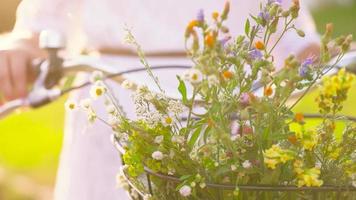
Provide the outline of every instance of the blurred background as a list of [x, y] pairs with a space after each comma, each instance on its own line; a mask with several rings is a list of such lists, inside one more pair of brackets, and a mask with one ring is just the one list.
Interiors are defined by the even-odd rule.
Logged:
[[[36, 110], [31, 110], [20, 113], [16, 113], [4, 120], [0, 120], [0, 200], [47, 200], [52, 198], [53, 187], [55, 179], [57, 166], [63, 137], [64, 98], [50, 105]], [[356, 18], [356, 0], [307, 0], [311, 9], [319, 31], [322, 32], [325, 24], [331, 22], [335, 24], [335, 34], [346, 34], [351, 33], [356, 36], [356, 25], [354, 21]], [[15, 19], [15, 14], [16, 8], [20, 0], [0, 0], [0, 33], [6, 32], [11, 30]], [[314, 100], [316, 94], [312, 93], [295, 109], [299, 111], [306, 111], [310, 112], [317, 111]], [[345, 106], [344, 113], [350, 115], [356, 115], [356, 107], [353, 102], [356, 98], [356, 84]]]

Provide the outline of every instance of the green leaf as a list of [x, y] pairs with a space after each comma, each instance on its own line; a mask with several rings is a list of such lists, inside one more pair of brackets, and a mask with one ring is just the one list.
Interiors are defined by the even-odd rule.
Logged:
[[250, 28], [250, 22], [247, 18], [245, 25], [245, 33], [248, 37], [249, 36]]
[[199, 126], [193, 133], [190, 138], [188, 144], [190, 148], [192, 148], [196, 142], [200, 134], [201, 134], [202, 126]]
[[187, 104], [188, 100], [187, 99], [187, 91], [186, 86], [183, 80], [178, 76], [177, 77], [178, 81], [179, 80], [178, 92], [179, 91], [182, 96], [182, 100], [183, 104]]
[[180, 177], [179, 180], [182, 181], [183, 181], [190, 178], [191, 177], [193, 176], [191, 175], [184, 175]]

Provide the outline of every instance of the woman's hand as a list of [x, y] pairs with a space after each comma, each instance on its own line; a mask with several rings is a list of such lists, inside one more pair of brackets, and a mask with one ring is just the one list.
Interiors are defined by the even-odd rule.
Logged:
[[38, 35], [34, 35], [29, 38], [24, 39], [14, 38], [11, 34], [3, 36], [0, 40], [0, 105], [7, 101], [13, 100], [18, 98], [22, 98], [26, 96], [28, 91], [28, 85], [32, 82], [34, 78], [33, 71], [31, 65], [33, 59], [43, 56], [41, 50], [39, 50], [37, 43], [38, 39]]

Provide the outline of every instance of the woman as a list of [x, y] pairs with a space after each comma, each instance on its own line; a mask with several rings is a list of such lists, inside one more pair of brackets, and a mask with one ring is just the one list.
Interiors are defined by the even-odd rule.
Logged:
[[[134, 54], [134, 49], [121, 41], [125, 34], [124, 29], [126, 25], [132, 28], [132, 32], [147, 54], [149, 60], [158, 63], [184, 62], [184, 33], [187, 22], [194, 18], [197, 10], [202, 9], [206, 12], [206, 19], [214, 11], [223, 7], [223, 3], [219, 0], [208, 1], [204, 0], [182, 0], [176, 1], [156, 0], [24, 0], [18, 8], [18, 15], [16, 24], [12, 33], [8, 35], [6, 44], [2, 44], [0, 54], [0, 91], [4, 97], [2, 102], [26, 96], [26, 86], [31, 79], [28, 64], [33, 59], [44, 55], [37, 45], [38, 34], [41, 30], [50, 29], [61, 32], [67, 36], [69, 43], [69, 50], [94, 49], [103, 52], [117, 53], [117, 61], [125, 60], [125, 64], [135, 65], [138, 59], [126, 59]], [[116, 152], [109, 140], [108, 134], [111, 130], [98, 122], [89, 128], [86, 117], [79, 113], [68, 113], [66, 122], [65, 135], [55, 192], [55, 200], [84, 200], [129, 199], [123, 190], [115, 188], [115, 175], [119, 169], [120, 163]], [[295, 24], [306, 32], [306, 38], [298, 40], [295, 32], [288, 33], [274, 53], [278, 63], [290, 53], [294, 52], [304, 58], [317, 49], [318, 35], [315, 30], [311, 17], [306, 8], [302, 5], [300, 16]], [[229, 17], [227, 24], [233, 36], [243, 33], [244, 22], [249, 13], [258, 13], [259, 1], [255, 0], [233, 0]], [[125, 101], [127, 94], [118, 87], [113, 85], [118, 92], [120, 100], [124, 101], [124, 107], [130, 107]], [[81, 91], [72, 98], [84, 98], [88, 91]], [[291, 1], [283, 1], [283, 6], [289, 6]], [[282, 3], [278, 0], [268, 0], [274, 3]], [[103, 108], [98, 107], [100, 115]]]

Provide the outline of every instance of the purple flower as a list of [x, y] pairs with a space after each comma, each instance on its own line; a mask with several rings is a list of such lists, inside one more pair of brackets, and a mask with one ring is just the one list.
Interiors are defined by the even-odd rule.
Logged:
[[268, 11], [265, 10], [261, 12], [258, 14], [258, 17], [267, 22], [270, 20], [270, 15]]
[[223, 38], [219, 40], [219, 41], [222, 47], [223, 45], [223, 48], [226, 44], [231, 38], [231, 36], [227, 36]]
[[299, 74], [301, 77], [305, 77], [307, 76], [310, 69], [310, 65], [312, 65], [314, 61], [315, 60], [311, 57], [310, 57], [306, 59], [305, 59], [301, 65], [300, 69], [299, 70]]
[[268, 4], [274, 4], [281, 5], [282, 4], [282, 0], [268, 0]]
[[242, 93], [240, 98], [240, 102], [243, 107], [245, 107], [249, 105], [250, 103], [250, 97], [248, 93]]
[[197, 14], [197, 20], [200, 22], [204, 22], [204, 17], [205, 19], [204, 14], [204, 10], [202, 9], [200, 9]]
[[264, 54], [260, 53], [262, 52], [256, 49], [253, 49], [248, 52], [249, 56], [252, 60], [258, 60], [262, 59], [263, 55]]

